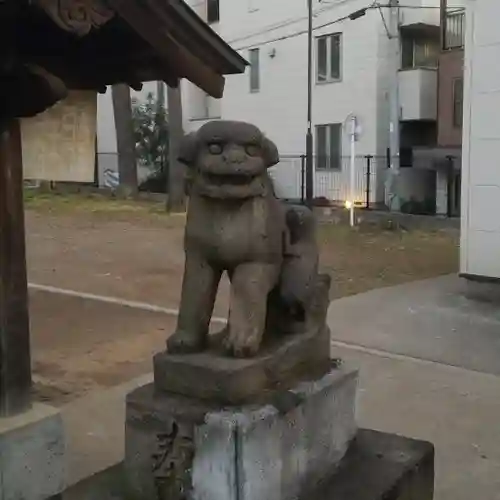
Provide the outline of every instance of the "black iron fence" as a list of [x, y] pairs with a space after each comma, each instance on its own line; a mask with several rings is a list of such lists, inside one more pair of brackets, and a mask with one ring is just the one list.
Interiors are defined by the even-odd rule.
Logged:
[[[388, 170], [392, 164], [390, 155], [379, 156], [369, 155], [355, 156], [352, 170], [351, 157], [336, 158], [335, 162], [330, 162], [328, 158], [314, 156], [313, 161], [314, 168], [313, 183], [313, 206], [345, 206], [347, 202], [354, 202], [355, 206], [367, 209], [386, 207], [388, 188], [397, 191], [403, 212], [423, 215], [440, 214], [451, 216], [460, 215], [460, 178], [461, 164], [460, 157], [453, 156], [434, 150], [424, 150], [400, 155], [400, 174], [397, 178], [397, 186], [389, 188], [388, 181]], [[277, 197], [288, 201], [305, 203], [306, 188], [306, 155], [282, 155], [280, 163], [270, 170]]]
[[[342, 205], [349, 201], [354, 202], [357, 206], [369, 208], [376, 202], [376, 174], [378, 170], [385, 169], [387, 162], [386, 157], [378, 157], [370, 155], [363, 155], [354, 157], [353, 182], [351, 180], [351, 157], [336, 158], [336, 162], [331, 162], [328, 157], [315, 156], [313, 160], [314, 166], [314, 205], [330, 204]], [[276, 194], [281, 199], [304, 202], [306, 178], [305, 174], [306, 162], [306, 155], [282, 155], [279, 164], [271, 169], [270, 173], [274, 183]]]

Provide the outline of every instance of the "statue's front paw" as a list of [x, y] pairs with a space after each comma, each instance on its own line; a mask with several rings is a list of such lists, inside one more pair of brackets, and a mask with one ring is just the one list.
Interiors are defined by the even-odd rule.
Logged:
[[206, 339], [197, 335], [194, 335], [185, 331], [179, 330], [170, 337], [167, 341], [167, 349], [170, 354], [188, 354], [201, 352], [205, 350], [206, 346]]
[[226, 338], [224, 339], [223, 343], [225, 351], [231, 356], [237, 358], [250, 358], [254, 357], [258, 354], [260, 347], [260, 337], [247, 335], [241, 332], [234, 332], [230, 331]]

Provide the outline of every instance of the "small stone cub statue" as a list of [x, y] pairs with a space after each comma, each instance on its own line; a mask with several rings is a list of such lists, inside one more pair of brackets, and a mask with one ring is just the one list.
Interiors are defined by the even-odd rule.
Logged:
[[208, 331], [219, 283], [223, 272], [227, 272], [231, 283], [229, 316], [223, 343], [227, 354], [234, 357], [252, 357], [259, 353], [265, 333], [283, 334], [296, 330], [296, 326], [306, 324], [308, 308], [318, 274], [318, 255], [313, 214], [306, 207], [287, 205], [276, 198], [267, 169], [280, 161], [277, 148], [256, 126], [243, 122], [215, 121], [203, 125], [198, 132], [185, 136], [181, 149], [180, 160], [190, 168], [192, 181], [185, 236], [185, 267], [177, 329], [167, 342], [169, 353], [193, 353], [205, 350], [208, 344]]

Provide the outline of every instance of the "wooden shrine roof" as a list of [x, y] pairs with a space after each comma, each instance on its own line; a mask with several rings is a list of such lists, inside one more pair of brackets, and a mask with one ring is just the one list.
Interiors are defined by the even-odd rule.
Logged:
[[[174, 87], [181, 78], [186, 78], [212, 96], [218, 98], [222, 97], [224, 86], [224, 75], [243, 73], [247, 62], [225, 42], [181, 0], [4, 0], [0, 5], [0, 105], [15, 87], [21, 96], [29, 94], [30, 84], [38, 91], [33, 74], [52, 81], [49, 86], [58, 91], [57, 87], [64, 86], [70, 89], [95, 89], [103, 92], [107, 85], [126, 83], [136, 89], [145, 81], [162, 80]], [[30, 113], [24, 109], [24, 116]]]

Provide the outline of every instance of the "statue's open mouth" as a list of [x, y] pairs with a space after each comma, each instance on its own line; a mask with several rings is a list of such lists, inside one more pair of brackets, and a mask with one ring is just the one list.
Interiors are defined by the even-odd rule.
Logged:
[[206, 183], [222, 187], [226, 185], [231, 186], [238, 186], [247, 185], [251, 184], [255, 177], [255, 175], [239, 173], [237, 174], [223, 174], [203, 173], [203, 177]]

